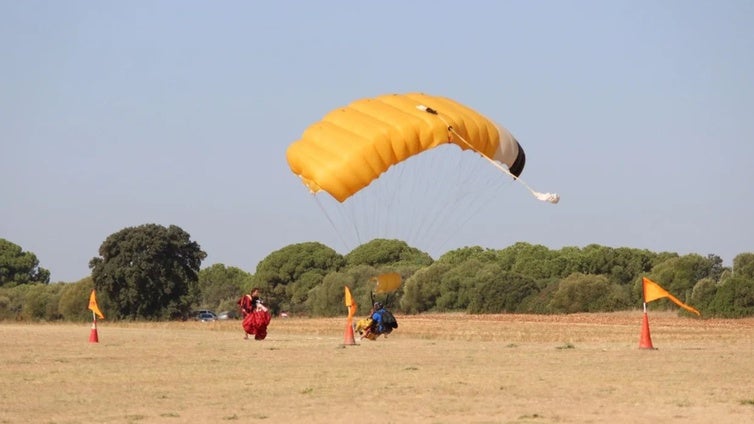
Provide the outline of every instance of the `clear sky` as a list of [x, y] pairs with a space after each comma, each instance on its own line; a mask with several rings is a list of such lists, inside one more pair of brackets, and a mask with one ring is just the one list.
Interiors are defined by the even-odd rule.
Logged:
[[754, 251], [754, 7], [752, 0], [550, 1], [70, 1], [0, 0], [0, 236], [37, 255], [41, 266], [51, 271], [53, 281], [76, 281], [89, 274], [88, 263], [107, 236], [126, 227], [152, 223], [181, 226], [209, 255], [203, 266], [221, 263], [254, 272], [259, 260], [292, 242], [319, 241], [341, 251], [319, 207], [288, 167], [284, 151], [310, 125], [332, 109], [366, 96], [417, 91], [454, 98], [509, 127], [527, 151], [527, 165], [522, 178], [537, 190], [558, 192], [563, 197], [559, 205], [540, 203], [523, 190], [509, 190], [504, 206], [488, 205], [494, 214], [510, 218], [461, 243], [500, 249], [519, 241], [557, 248], [592, 244], [721, 256], [729, 266], [736, 254]]

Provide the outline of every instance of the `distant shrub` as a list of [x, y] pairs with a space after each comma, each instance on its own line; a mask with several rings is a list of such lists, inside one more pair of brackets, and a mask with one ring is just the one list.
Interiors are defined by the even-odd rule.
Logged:
[[709, 305], [709, 311], [716, 316], [730, 318], [737, 318], [754, 315], [754, 280], [736, 276], [727, 279], [718, 288], [714, 297]]
[[[78, 282], [66, 284], [61, 293], [58, 309], [64, 320], [80, 322], [92, 320], [92, 313], [88, 308], [88, 303], [90, 294], [93, 287], [93, 283], [90, 276]], [[98, 297], [98, 305], [101, 309], [105, 308], [101, 293]]]
[[[524, 299], [537, 292], [538, 288], [535, 280], [519, 274], [511, 272], [502, 272], [494, 275], [488, 275], [476, 285], [475, 296], [471, 300], [468, 308], [468, 312], [473, 313], [487, 313], [518, 312], [522, 304]], [[483, 275], [479, 275], [478, 278], [483, 278]]]
[[714, 299], [718, 289], [718, 283], [710, 278], [704, 278], [696, 283], [693, 288], [690, 298], [690, 304], [703, 313], [707, 310]]
[[559, 284], [549, 304], [550, 311], [557, 313], [598, 312], [606, 312], [624, 309], [630, 304], [628, 289], [610, 281], [604, 275], [589, 275], [578, 273], [574, 273], [562, 280]]

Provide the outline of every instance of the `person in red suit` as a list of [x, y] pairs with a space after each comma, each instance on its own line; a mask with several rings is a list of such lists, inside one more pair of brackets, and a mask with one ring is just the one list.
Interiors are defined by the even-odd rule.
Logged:
[[249, 335], [254, 335], [255, 340], [264, 340], [267, 334], [267, 330], [271, 317], [267, 307], [263, 303], [260, 297], [260, 289], [255, 287], [251, 290], [249, 294], [244, 295], [238, 302], [242, 315], [243, 319], [242, 323], [245, 334], [244, 339], [248, 339]]

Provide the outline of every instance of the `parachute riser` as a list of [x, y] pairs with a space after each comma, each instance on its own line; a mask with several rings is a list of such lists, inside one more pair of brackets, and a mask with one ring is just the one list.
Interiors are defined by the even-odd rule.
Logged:
[[506, 168], [496, 161], [480, 152], [459, 133], [452, 126], [445, 117], [435, 110], [424, 105], [417, 105], [416, 108], [436, 116], [445, 124], [448, 129], [449, 135], [449, 141], [452, 141], [453, 137], [454, 136], [458, 137], [459, 141], [466, 145], [469, 149], [477, 152], [495, 167], [511, 177], [516, 181], [519, 181], [533, 196], [539, 200], [555, 204], [560, 200], [559, 195], [552, 193], [540, 193], [535, 191], [519, 177], [515, 176]]

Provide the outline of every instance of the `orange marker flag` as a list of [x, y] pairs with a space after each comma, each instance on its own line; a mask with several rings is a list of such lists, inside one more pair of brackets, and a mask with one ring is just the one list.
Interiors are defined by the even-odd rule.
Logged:
[[92, 289], [89, 300], [89, 304], [88, 309], [89, 309], [101, 319], [105, 319], [97, 304], [96, 298], [95, 291], [96, 290]]
[[353, 299], [350, 291], [348, 287], [346, 286], [344, 287], [345, 291], [345, 306], [348, 307], [348, 320], [352, 319], [355, 314], [357, 309], [357, 305], [355, 301]]
[[682, 308], [687, 310], [700, 316], [700, 312], [696, 309], [685, 304], [665, 290], [661, 286], [645, 277], [643, 277], [643, 284], [644, 302], [647, 303], [662, 298], [667, 298]]

